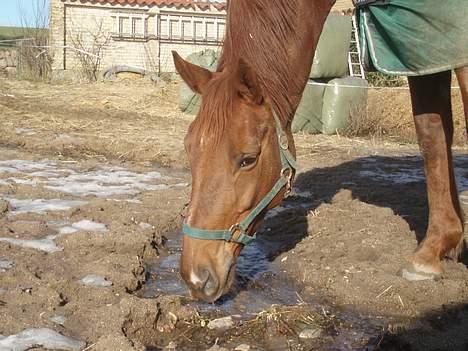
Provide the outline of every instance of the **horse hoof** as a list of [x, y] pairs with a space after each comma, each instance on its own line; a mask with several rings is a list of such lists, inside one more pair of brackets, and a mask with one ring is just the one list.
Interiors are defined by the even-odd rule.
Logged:
[[399, 271], [399, 275], [405, 279], [409, 281], [425, 281], [430, 280], [435, 281], [440, 279], [441, 275], [439, 272], [434, 271], [428, 267], [420, 265], [415, 265], [411, 263], [404, 267]]

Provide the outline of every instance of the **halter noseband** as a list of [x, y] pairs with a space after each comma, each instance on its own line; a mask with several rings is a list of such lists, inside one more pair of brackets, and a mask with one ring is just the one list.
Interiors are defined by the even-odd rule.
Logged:
[[[192, 238], [208, 240], [220, 240], [247, 245], [256, 238], [256, 234], [250, 236], [247, 232], [249, 227], [255, 219], [270, 203], [276, 195], [280, 192], [283, 187], [286, 187], [286, 196], [291, 189], [291, 182], [296, 168], [296, 162], [293, 156], [289, 150], [289, 144], [287, 136], [282, 127], [280, 121], [275, 112], [273, 114], [276, 124], [276, 130], [278, 138], [279, 150], [282, 169], [281, 167], [280, 177], [272, 188], [248, 215], [240, 222], [232, 225], [228, 230], [206, 230], [192, 227], [185, 223], [183, 225], [182, 230], [184, 234]], [[239, 233], [236, 237], [235, 234], [238, 231]]]

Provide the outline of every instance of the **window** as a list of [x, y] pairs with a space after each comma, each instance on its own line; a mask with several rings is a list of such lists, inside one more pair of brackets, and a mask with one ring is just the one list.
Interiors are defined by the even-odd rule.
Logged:
[[175, 18], [171, 18], [170, 23], [170, 30], [169, 37], [173, 39], [181, 39], [181, 34], [182, 36], [181, 30], [181, 26], [180, 19]]
[[224, 40], [225, 17], [179, 15], [162, 13], [158, 17], [159, 22], [158, 27], [159, 31], [158, 36], [162, 39], [178, 41], [187, 41], [220, 43]]
[[145, 15], [142, 14], [132, 13], [127, 14], [125, 13], [113, 15], [114, 21], [114, 29], [113, 38], [120, 38], [127, 39], [136, 38], [143, 39], [147, 37], [146, 20]]
[[203, 25], [203, 21], [199, 20], [195, 21], [194, 20], [194, 25], [195, 39], [200, 41], [204, 40], [205, 36], [204, 26]]
[[182, 22], [182, 36], [184, 40], [193, 40], [193, 25], [190, 19], [183, 19]]
[[217, 39], [217, 32], [214, 20], [208, 20], [205, 22], [206, 26], [206, 39], [209, 41], [216, 41]]

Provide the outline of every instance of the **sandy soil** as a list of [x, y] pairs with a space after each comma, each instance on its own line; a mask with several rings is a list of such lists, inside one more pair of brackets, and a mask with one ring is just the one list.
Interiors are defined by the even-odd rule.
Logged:
[[[144, 299], [140, 291], [151, 278], [148, 264], [166, 256], [166, 237], [170, 239], [180, 226], [182, 209], [189, 196], [189, 174], [183, 149], [183, 137], [192, 117], [178, 112], [176, 102], [178, 84], [173, 82], [158, 86], [146, 81], [122, 81], [83, 85], [56, 85], [0, 80], [0, 195], [0, 238], [26, 240], [44, 239], [60, 233], [60, 228], [85, 220], [105, 225], [106, 231], [81, 229], [71, 234], [57, 236], [52, 240], [62, 251], [46, 252], [0, 241], [0, 262], [11, 262], [6, 269], [0, 269], [0, 335], [14, 335], [28, 328], [46, 327], [85, 342], [89, 350], [197, 350], [212, 347], [234, 349], [241, 344], [249, 344], [251, 349], [336, 350], [466, 350], [468, 345], [468, 271], [463, 263], [448, 261], [443, 279], [435, 282], [408, 283], [396, 274], [424, 234], [427, 217], [425, 187], [421, 163], [416, 145], [397, 143], [389, 139], [376, 140], [336, 137], [296, 135], [300, 170], [292, 196], [265, 221], [259, 240], [279, 276], [296, 289], [299, 302], [292, 306], [273, 306], [249, 318], [234, 316], [234, 325], [226, 330], [211, 330], [206, 327], [208, 320], [227, 314], [221, 309], [206, 313], [184, 296], [162, 294]], [[24, 160], [53, 167], [40, 171], [65, 172], [61, 177], [84, 176], [78, 183], [81, 190], [93, 175], [107, 189], [116, 185], [114, 178], [103, 179], [102, 171], [117, 170], [143, 175], [158, 171], [164, 176], [155, 180], [144, 180], [142, 187], [130, 193], [96, 195], [91, 193], [64, 192], [62, 188], [51, 188], [51, 175], [32, 174], [34, 169], [11, 169], [11, 160]], [[86, 201], [67, 210], [18, 213], [14, 200], [29, 199]], [[468, 189], [468, 165], [464, 147], [460, 146], [457, 150], [456, 164], [461, 190]], [[392, 107], [381, 107], [381, 114], [391, 111], [411, 122], [407, 96], [397, 104], [391, 99]], [[85, 286], [79, 280], [93, 273], [113, 283], [110, 287]], [[318, 328], [323, 331], [319, 339], [302, 339], [297, 337], [304, 328]], [[275, 277], [263, 276], [261, 284], [274, 284]], [[66, 317], [63, 323], [52, 322], [54, 316]], [[378, 105], [386, 100], [379, 94]], [[461, 111], [456, 104], [457, 119]]]

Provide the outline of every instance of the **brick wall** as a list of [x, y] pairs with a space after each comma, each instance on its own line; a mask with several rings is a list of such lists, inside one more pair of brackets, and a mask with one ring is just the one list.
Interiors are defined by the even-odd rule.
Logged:
[[16, 75], [17, 69], [18, 58], [17, 55], [17, 50], [15, 49], [8, 49], [0, 48], [0, 76], [6, 76], [8, 77]]
[[[114, 6], [78, 2], [67, 0], [51, 0], [51, 14], [50, 31], [54, 60], [54, 69], [79, 70], [81, 64], [79, 58], [81, 54], [74, 49], [81, 49], [92, 54], [98, 54], [101, 58], [101, 70], [113, 65], [128, 65], [143, 68], [152, 71], [157, 71], [160, 67], [162, 72], [173, 72], [175, 69], [172, 61], [171, 50], [176, 50], [184, 57], [193, 52], [202, 50], [209, 47], [216, 49], [220, 47], [212, 44], [200, 45], [192, 42], [176, 43], [160, 42], [158, 36], [157, 20], [159, 13], [184, 14], [184, 16], [224, 16], [225, 12], [219, 12], [213, 8], [211, 10], [170, 8], [166, 7], [126, 5]], [[99, 54], [95, 48], [103, 42], [107, 43]], [[140, 36], [132, 37], [132, 32], [138, 31], [138, 35], [144, 29]], [[60, 46], [68, 46], [65, 50]]]
[[64, 3], [60, 0], [50, 0], [49, 33], [49, 42], [52, 47], [51, 50], [51, 55], [53, 58], [53, 68], [58, 70], [63, 69], [64, 61], [64, 50], [59, 47], [64, 45], [64, 35], [65, 31], [64, 22]]

